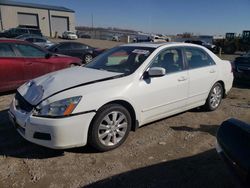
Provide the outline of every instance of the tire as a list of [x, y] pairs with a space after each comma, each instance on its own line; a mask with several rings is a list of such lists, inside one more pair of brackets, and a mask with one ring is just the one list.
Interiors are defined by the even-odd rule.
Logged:
[[90, 145], [99, 151], [106, 151], [114, 149], [118, 147], [125, 141], [128, 136], [129, 132], [131, 129], [131, 122], [132, 124], [131, 116], [128, 110], [122, 106], [118, 104], [108, 104], [103, 107], [99, 110], [98, 111], [91, 124], [91, 126], [89, 132], [89, 141], [88, 141]]
[[84, 54], [83, 61], [85, 64], [86, 64], [92, 61], [93, 57], [91, 54], [86, 54], [85, 56]]
[[210, 91], [207, 100], [206, 98], [206, 102], [204, 106], [207, 111], [213, 111], [217, 109], [219, 107], [223, 97], [223, 88], [221, 84], [217, 82], [218, 83], [215, 83]]

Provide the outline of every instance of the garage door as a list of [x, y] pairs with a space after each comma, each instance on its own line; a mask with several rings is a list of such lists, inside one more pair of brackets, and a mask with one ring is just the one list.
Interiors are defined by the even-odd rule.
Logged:
[[38, 17], [38, 15], [36, 14], [20, 13], [18, 13], [18, 20], [19, 26], [23, 27], [34, 28], [39, 28]]
[[52, 16], [51, 19], [51, 24], [53, 35], [54, 37], [56, 31], [58, 34], [58, 36], [62, 36], [62, 34], [64, 31], [68, 31], [69, 29], [69, 20], [68, 22], [69, 18], [68, 17], [64, 17]]

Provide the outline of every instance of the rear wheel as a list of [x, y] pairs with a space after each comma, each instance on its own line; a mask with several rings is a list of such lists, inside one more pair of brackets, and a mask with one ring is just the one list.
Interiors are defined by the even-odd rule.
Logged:
[[96, 115], [94, 119], [90, 128], [89, 135], [89, 143], [95, 148], [100, 151], [106, 151], [111, 150], [118, 147], [119, 146], [125, 141], [128, 135], [131, 128], [131, 118], [130, 114], [127, 109], [120, 105], [116, 104], [108, 104], [110, 105], [106, 105], [99, 110]]
[[219, 106], [222, 100], [223, 94], [223, 88], [221, 84], [219, 83], [218, 83], [214, 84], [214, 85], [210, 91], [210, 92], [206, 101], [206, 102], [205, 106], [204, 106], [206, 110], [211, 111], [212, 111], [216, 110]]

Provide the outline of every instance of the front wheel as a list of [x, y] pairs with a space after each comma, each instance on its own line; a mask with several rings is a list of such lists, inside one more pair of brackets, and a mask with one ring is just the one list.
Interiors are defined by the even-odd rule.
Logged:
[[214, 85], [210, 91], [210, 92], [206, 101], [206, 102], [205, 106], [204, 106], [206, 110], [211, 111], [212, 111], [216, 110], [219, 106], [222, 100], [223, 94], [223, 88], [221, 84], [219, 83], [218, 83], [214, 84]]
[[91, 54], [86, 54], [83, 59], [84, 63], [86, 64], [92, 61], [93, 57]]
[[106, 151], [114, 149], [121, 145], [126, 139], [128, 135], [131, 128], [131, 118], [130, 114], [127, 109], [120, 105], [116, 104], [108, 104], [110, 105], [106, 105], [99, 110], [96, 115], [91, 125], [89, 133], [89, 143], [95, 148], [100, 151]]

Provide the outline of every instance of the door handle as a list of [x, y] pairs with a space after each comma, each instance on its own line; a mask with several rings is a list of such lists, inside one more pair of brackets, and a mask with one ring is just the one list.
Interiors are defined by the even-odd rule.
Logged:
[[214, 73], [217, 72], [213, 69], [212, 69], [208, 72], [210, 73]]
[[178, 81], [184, 81], [188, 79], [187, 77], [183, 76], [179, 78]]

